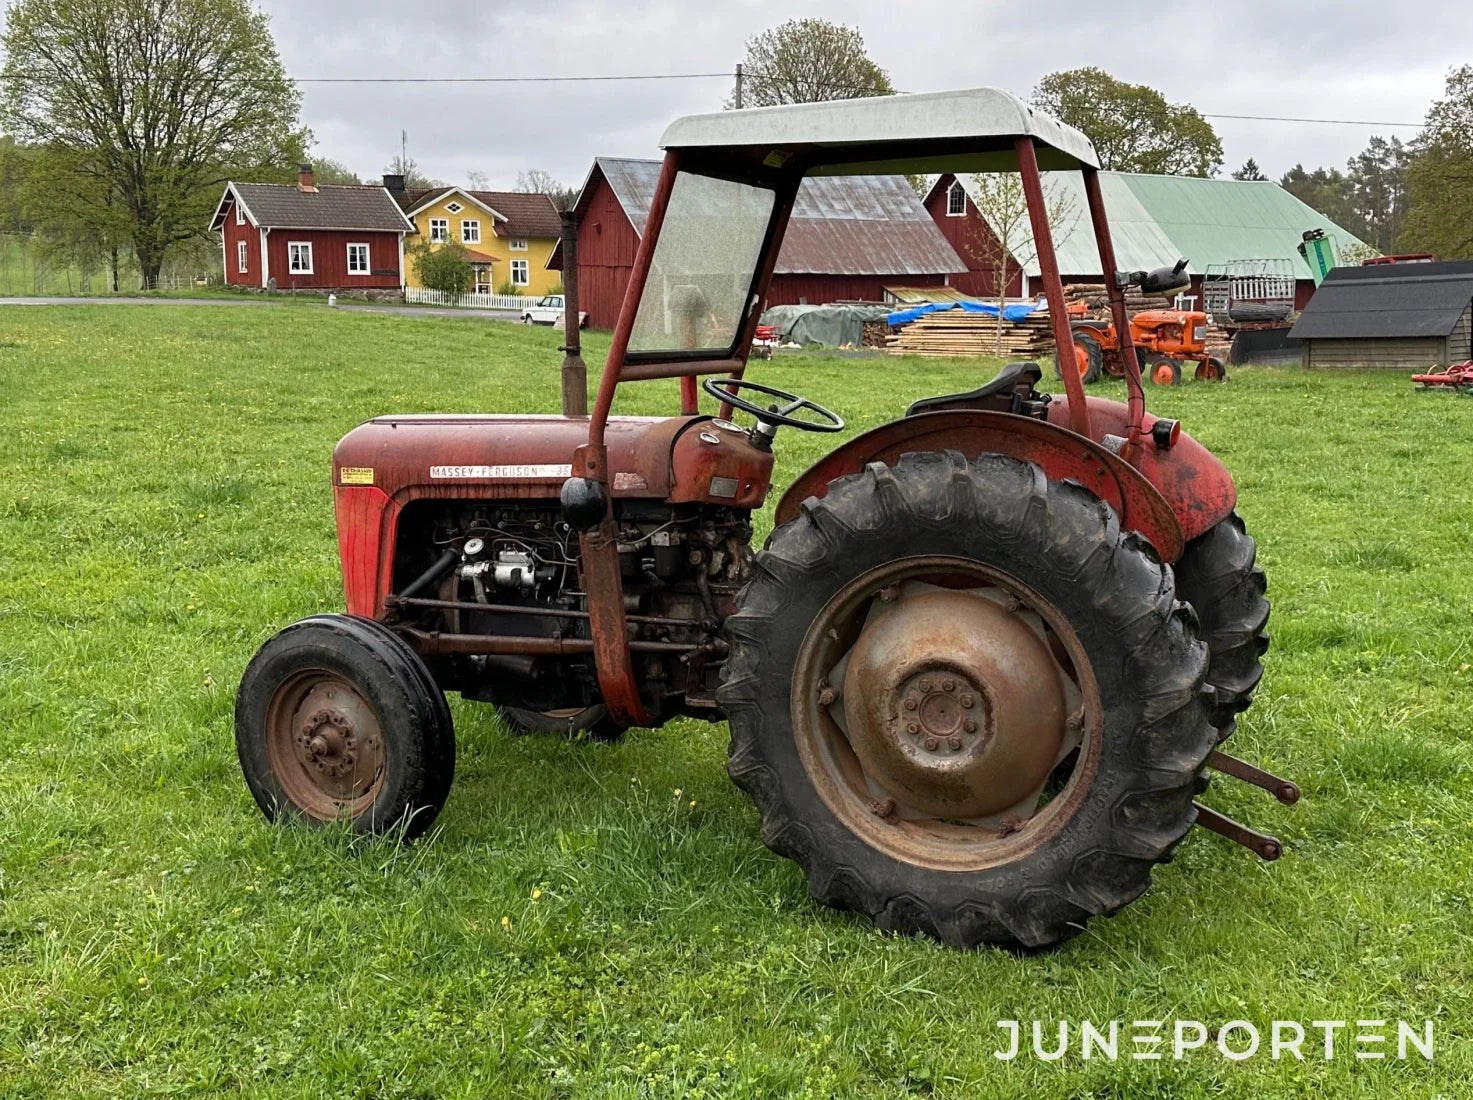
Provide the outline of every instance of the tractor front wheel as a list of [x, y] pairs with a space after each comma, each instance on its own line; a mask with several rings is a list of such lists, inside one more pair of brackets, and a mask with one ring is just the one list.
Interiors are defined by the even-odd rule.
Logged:
[[246, 781], [259, 807], [269, 819], [296, 818], [318, 825], [346, 819], [357, 832], [417, 835], [429, 827], [447, 799], [453, 775], [455, 750], [452, 721], [447, 704], [421, 659], [409, 645], [377, 621], [344, 615], [321, 615], [292, 624], [267, 641], [248, 665], [237, 694], [235, 717], [237, 750]]
[[1114, 913], [1146, 890], [1153, 865], [1168, 858], [1194, 821], [1193, 790], [1216, 738], [1205, 712], [1206, 647], [1196, 640], [1192, 611], [1176, 601], [1172, 574], [1101, 500], [1072, 483], [1048, 481], [1038, 466], [990, 453], [970, 462], [953, 452], [911, 454], [831, 483], [825, 498], [805, 500], [800, 517], [774, 531], [726, 628], [730, 654], [718, 698], [731, 724], [729, 772], [758, 804], [764, 844], [802, 865], [816, 900], [863, 913], [884, 930], [925, 933], [957, 946], [1048, 947], [1077, 934], [1090, 917]]
[[1194, 378], [1199, 381], [1227, 381], [1227, 367], [1221, 358], [1210, 357], [1199, 362], [1194, 373]]
[[1158, 353], [1149, 353], [1144, 358], [1143, 372], [1150, 383], [1157, 386], [1174, 386], [1180, 384], [1182, 375], [1180, 362], [1168, 356]]

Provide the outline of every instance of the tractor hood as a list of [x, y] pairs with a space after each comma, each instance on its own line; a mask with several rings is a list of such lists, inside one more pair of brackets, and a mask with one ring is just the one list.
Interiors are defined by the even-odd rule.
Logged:
[[[574, 451], [588, 441], [589, 420], [555, 415], [429, 415], [383, 415], [358, 426], [341, 439], [332, 456], [334, 487], [373, 486], [402, 504], [415, 498], [556, 499], [563, 483], [571, 476]], [[705, 416], [676, 417], [611, 417], [605, 433], [613, 497], [709, 502], [747, 508], [760, 507], [770, 483], [773, 456], [752, 446], [746, 433]]]

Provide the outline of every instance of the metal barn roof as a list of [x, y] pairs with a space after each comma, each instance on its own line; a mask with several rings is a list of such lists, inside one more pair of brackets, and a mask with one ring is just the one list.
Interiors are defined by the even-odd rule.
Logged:
[[[1099, 174], [1118, 264], [1123, 269], [1148, 269], [1188, 257], [1192, 274], [1203, 274], [1209, 265], [1252, 258], [1289, 259], [1307, 280], [1310, 276], [1296, 250], [1305, 230], [1322, 229], [1341, 247], [1363, 242], [1271, 181], [1247, 181], [1110, 172]], [[1100, 262], [1079, 172], [1044, 173], [1046, 194], [1067, 195], [1074, 212], [1067, 225], [1052, 227], [1061, 274], [1079, 276], [1102, 275]], [[1022, 264], [1025, 274], [1035, 277], [1041, 274], [1035, 257]], [[1031, 236], [1025, 224], [1022, 251], [1032, 252]], [[970, 194], [977, 190], [971, 178], [961, 175], [963, 186]]]
[[1449, 336], [1473, 300], [1473, 261], [1333, 268], [1305, 308], [1289, 334], [1291, 338], [1433, 338]]
[[[861, 98], [786, 105], [687, 116], [671, 122], [660, 139], [661, 148], [706, 148], [805, 149], [817, 151], [817, 162], [835, 166], [834, 174], [841, 173], [845, 161], [870, 160], [873, 156], [938, 158], [971, 138], [993, 150], [1005, 150], [1011, 159], [1011, 140], [1024, 135], [1034, 137], [1041, 166], [1064, 169], [1099, 165], [1093, 146], [1085, 134], [1036, 109], [1003, 89], [985, 87], [952, 91]], [[895, 171], [945, 170], [949, 165], [909, 167]], [[986, 167], [980, 164], [964, 166], [970, 171]], [[904, 151], [889, 144], [908, 143]], [[948, 159], [961, 160], [953, 151]]]
[[[964, 272], [968, 269], [942, 235], [907, 180], [900, 176], [838, 176], [806, 178], [801, 185], [776, 267], [778, 274], [870, 275], [932, 275]], [[660, 161], [599, 157], [589, 180], [601, 171], [637, 233], [643, 231], [660, 168]]]

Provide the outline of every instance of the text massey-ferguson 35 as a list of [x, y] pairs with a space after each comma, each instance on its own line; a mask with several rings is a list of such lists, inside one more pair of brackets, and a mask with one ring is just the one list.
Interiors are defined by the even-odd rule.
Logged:
[[[269, 639], [246, 669], [237, 704], [238, 749], [251, 790], [267, 815], [350, 820], [359, 830], [420, 832], [437, 816], [451, 785], [455, 747], [444, 690], [495, 704], [514, 727], [605, 735], [686, 715], [730, 722], [730, 775], [758, 804], [763, 842], [802, 864], [814, 898], [863, 913], [884, 929], [925, 932], [953, 944], [1054, 945], [1138, 897], [1195, 821], [1275, 859], [1279, 844], [1195, 803], [1210, 765], [1294, 801], [1294, 786], [1217, 752], [1259, 682], [1269, 607], [1227, 470], [1174, 422], [1147, 415], [1123, 289], [1169, 294], [1186, 278], [1178, 269], [1115, 275], [1109, 293], [1129, 402], [1086, 397], [1077, 372], [1065, 371], [1065, 402], [1037, 392], [1038, 366], [1014, 363], [974, 392], [916, 400], [896, 420], [844, 442], [795, 481], [776, 506], [773, 533], [760, 553], [750, 548], [752, 512], [766, 501], [780, 428], [837, 433], [844, 422], [813, 401], [742, 379], [749, 348], [797, 189], [805, 174], [994, 171], [1021, 172], [1058, 347], [1072, 340], [1041, 193], [1040, 169], [1081, 172], [1104, 271], [1117, 272], [1089, 140], [999, 90], [978, 90], [739, 111], [680, 119], [664, 133], [665, 158], [592, 415], [384, 416], [349, 432], [333, 455], [337, 521], [349, 614], [309, 617]], [[680, 416], [610, 417], [621, 383], [680, 378]], [[719, 417], [698, 410], [699, 376]]]

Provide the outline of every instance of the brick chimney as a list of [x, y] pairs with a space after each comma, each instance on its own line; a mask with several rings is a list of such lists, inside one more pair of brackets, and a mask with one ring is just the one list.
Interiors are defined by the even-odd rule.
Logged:
[[304, 163], [299, 164], [299, 173], [297, 187], [300, 193], [316, 193], [318, 190], [314, 183], [312, 163]]
[[403, 194], [406, 190], [406, 177], [402, 174], [383, 174], [382, 179], [382, 186], [393, 195], [398, 195]]

